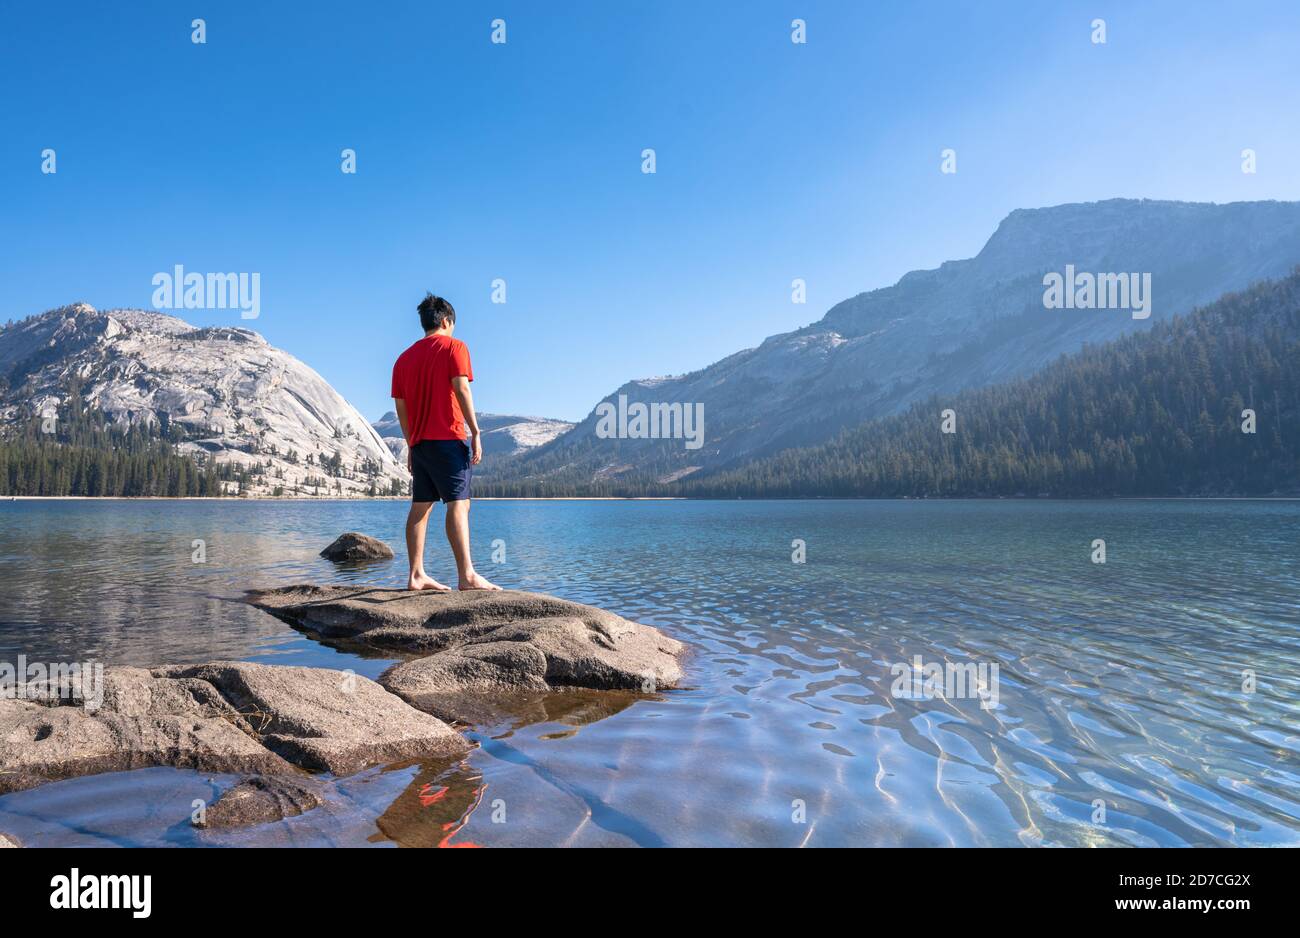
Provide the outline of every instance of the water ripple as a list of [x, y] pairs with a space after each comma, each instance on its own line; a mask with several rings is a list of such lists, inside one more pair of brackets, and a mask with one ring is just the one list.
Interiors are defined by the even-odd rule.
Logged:
[[[484, 845], [1300, 845], [1300, 664], [1300, 550], [1296, 550], [1300, 504], [1284, 502], [1002, 502], [475, 503], [474, 523], [480, 562], [499, 583], [597, 604], [660, 627], [689, 643], [686, 688], [614, 707], [555, 705], [506, 727], [480, 728], [482, 744], [464, 769], [408, 771], [339, 783], [346, 800], [336, 811], [306, 814], [275, 834], [302, 843], [442, 842], [416, 796], [434, 782], [455, 792], [455, 837]], [[238, 601], [245, 588], [301, 581], [402, 582], [402, 562], [338, 569], [315, 556], [340, 530], [361, 530], [399, 544], [404, 505], [396, 503], [73, 503], [0, 504], [0, 659], [94, 659], [135, 664], [231, 657], [351, 667], [373, 676], [385, 665], [323, 649]], [[57, 821], [55, 842], [179, 842], [145, 812], [100, 818], [59, 789], [114, 792], [117, 781], [85, 779], [0, 799], [0, 821], [18, 823], [19, 808]], [[923, 661], [998, 665], [998, 708], [986, 709], [971, 695], [910, 699], [894, 695], [892, 666]], [[158, 773], [148, 784], [189, 797], [207, 784]], [[431, 574], [449, 575], [445, 553], [431, 543]], [[508, 561], [495, 567], [488, 557], [493, 539], [505, 541]], [[1106, 538], [1108, 563], [1092, 564], [1089, 545]], [[791, 563], [792, 538], [808, 543], [808, 563]], [[512, 806], [503, 824], [482, 804]], [[193, 562], [196, 540], [204, 541], [206, 563]]]

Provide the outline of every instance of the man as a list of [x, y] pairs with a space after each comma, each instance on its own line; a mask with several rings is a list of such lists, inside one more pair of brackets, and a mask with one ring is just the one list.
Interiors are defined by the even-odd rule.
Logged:
[[[409, 566], [408, 589], [447, 591], [451, 588], [431, 578], [424, 572], [423, 555], [427, 520], [434, 500], [446, 502], [445, 532], [456, 560], [459, 590], [500, 590], [476, 572], [471, 561], [469, 526], [472, 469], [482, 458], [481, 436], [469, 386], [473, 378], [468, 346], [452, 337], [456, 319], [454, 308], [445, 300], [428, 293], [417, 309], [425, 336], [400, 355], [393, 368], [392, 389], [396, 412], [408, 447], [408, 468], [412, 474], [412, 504], [405, 527]], [[472, 445], [465, 443], [468, 430]]]

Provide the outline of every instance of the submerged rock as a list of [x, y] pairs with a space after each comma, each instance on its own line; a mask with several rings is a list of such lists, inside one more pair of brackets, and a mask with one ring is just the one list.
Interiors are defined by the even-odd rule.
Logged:
[[0, 771], [0, 796], [37, 787], [45, 782], [45, 778], [24, 772], [10, 772]]
[[205, 828], [231, 828], [267, 823], [302, 814], [321, 805], [324, 801], [318, 787], [306, 780], [283, 777], [255, 776], [244, 780], [225, 792], [204, 814], [202, 823], [196, 825]]
[[102, 701], [62, 700], [55, 704], [0, 698], [0, 778], [11, 791], [54, 779], [153, 766], [171, 766], [207, 772], [292, 776], [306, 769], [348, 774], [368, 765], [426, 755], [461, 754], [470, 748], [462, 736], [435, 718], [412, 707], [367, 678], [340, 671], [220, 661], [214, 664], [157, 668], [106, 668]]
[[637, 624], [604, 610], [543, 595], [514, 591], [435, 592], [359, 587], [296, 586], [252, 593], [249, 601], [296, 626], [325, 638], [377, 650], [422, 656], [390, 668], [379, 680], [382, 685], [421, 709], [445, 718], [474, 722], [486, 703], [505, 695], [568, 688], [614, 689], [650, 692], [673, 687], [683, 678], [678, 659], [685, 647], [652, 627]]
[[373, 559], [390, 559], [394, 557], [394, 553], [390, 547], [380, 540], [358, 532], [348, 532], [343, 534], [320, 552], [320, 556], [333, 561], [349, 561]]

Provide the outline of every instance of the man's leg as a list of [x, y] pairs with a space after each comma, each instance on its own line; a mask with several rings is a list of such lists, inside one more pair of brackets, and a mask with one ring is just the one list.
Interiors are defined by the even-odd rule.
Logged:
[[423, 552], [428, 518], [433, 502], [413, 502], [411, 506], [406, 524], [406, 541], [408, 554], [409, 572], [407, 590], [430, 589], [444, 591], [449, 591], [449, 587], [434, 580], [423, 571]]
[[458, 574], [458, 585], [460, 590], [496, 590], [501, 589], [477, 574], [473, 566], [470, 551], [469, 514], [471, 500], [466, 498], [447, 503], [447, 508], [445, 525], [447, 537], [455, 556]]

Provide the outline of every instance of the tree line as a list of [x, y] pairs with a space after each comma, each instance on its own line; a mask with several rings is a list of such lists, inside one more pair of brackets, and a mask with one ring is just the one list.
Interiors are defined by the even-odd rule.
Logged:
[[116, 426], [100, 412], [83, 410], [80, 394], [74, 391], [66, 395], [62, 406], [24, 421], [0, 440], [0, 496], [221, 496], [221, 473], [211, 460], [199, 461], [178, 452], [164, 429], [138, 424], [126, 428]]

